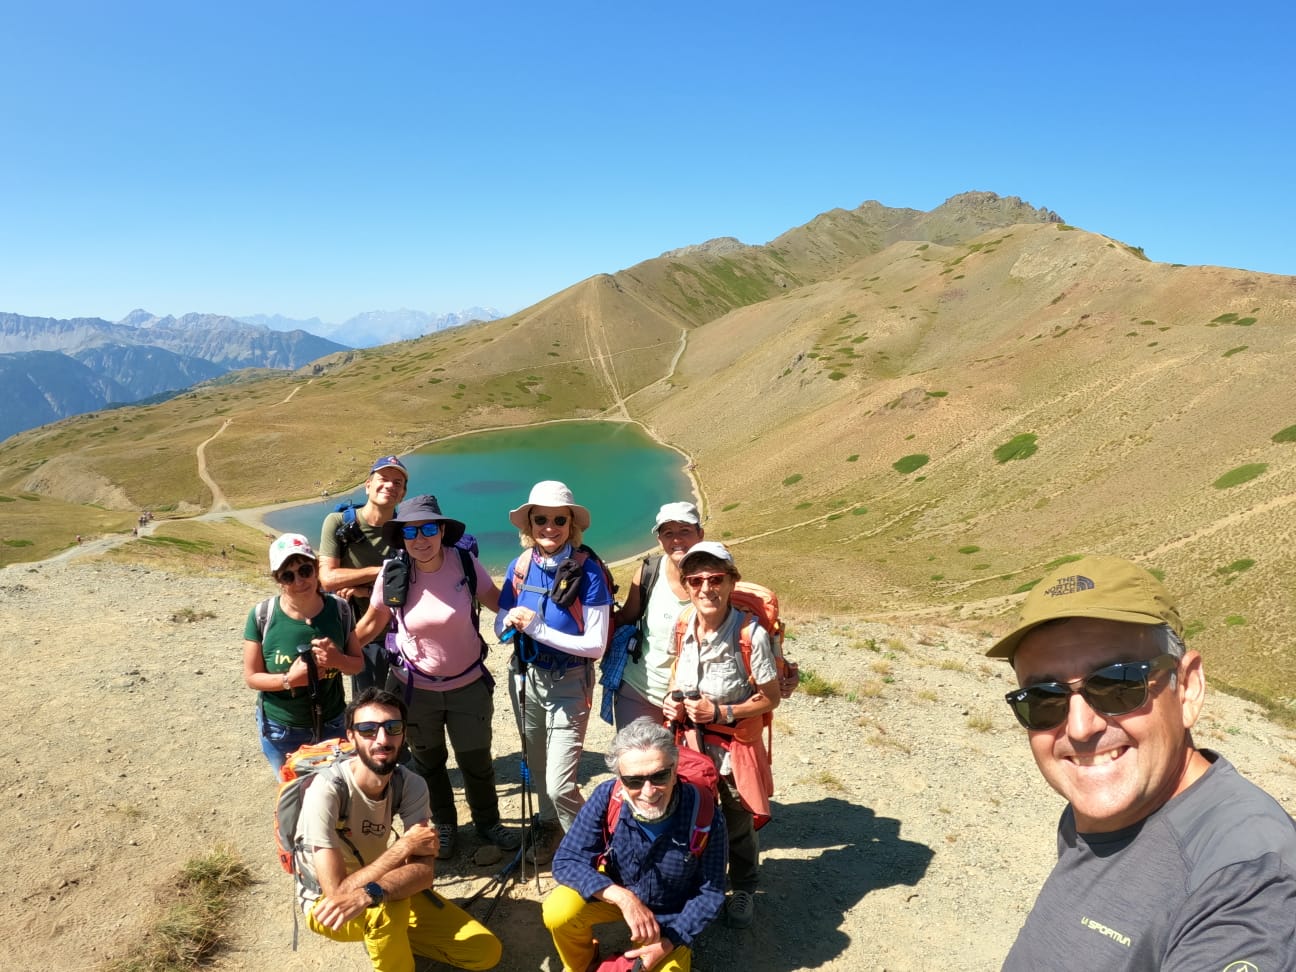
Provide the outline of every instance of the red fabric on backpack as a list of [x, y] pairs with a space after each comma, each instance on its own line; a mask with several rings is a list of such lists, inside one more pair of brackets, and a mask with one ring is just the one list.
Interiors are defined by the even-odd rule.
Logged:
[[[700, 858], [706, 847], [719, 798], [718, 792], [719, 776], [713, 761], [705, 754], [679, 744], [676, 769], [678, 782], [692, 786], [697, 793], [690, 837], [690, 854]], [[610, 848], [612, 835], [620, 821], [622, 807], [624, 802], [624, 794], [619, 781], [613, 787], [605, 816], [604, 831], [606, 848]], [[603, 864], [607, 853], [606, 849], [598, 864]]]

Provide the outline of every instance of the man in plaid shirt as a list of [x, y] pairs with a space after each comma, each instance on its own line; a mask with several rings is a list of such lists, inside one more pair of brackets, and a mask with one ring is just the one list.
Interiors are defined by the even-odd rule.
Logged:
[[[605, 762], [617, 777], [598, 786], [578, 814], [555, 854], [551, 870], [558, 885], [543, 902], [543, 916], [566, 971], [584, 972], [598, 962], [593, 925], [624, 919], [635, 947], [625, 953], [628, 958], [642, 958], [644, 969], [686, 972], [691, 968], [691, 943], [720, 912], [724, 902], [727, 841], [723, 813], [713, 813], [709, 838], [700, 853], [693, 852], [696, 801], [714, 799], [710, 794], [677, 780], [678, 752], [671, 731], [643, 717], [624, 727], [614, 738]], [[607, 816], [609, 803], [619, 788], [623, 800], [618, 821], [609, 836]]]

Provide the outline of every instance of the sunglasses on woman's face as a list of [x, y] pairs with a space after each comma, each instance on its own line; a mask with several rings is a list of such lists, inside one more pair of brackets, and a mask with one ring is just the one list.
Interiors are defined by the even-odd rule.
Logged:
[[405, 722], [400, 719], [391, 719], [384, 721], [368, 721], [355, 723], [351, 728], [360, 736], [367, 739], [376, 738], [379, 728], [383, 729], [388, 736], [399, 736], [405, 733]]
[[1052, 730], [1065, 723], [1069, 712], [1071, 695], [1079, 694], [1092, 709], [1101, 716], [1112, 717], [1128, 714], [1142, 708], [1149, 699], [1149, 682], [1157, 672], [1177, 669], [1178, 659], [1171, 654], [1163, 654], [1149, 661], [1117, 663], [1103, 667], [1084, 677], [1066, 682], [1045, 682], [1027, 686], [1007, 693], [1005, 698], [1022, 727], [1032, 731]]
[[406, 525], [402, 526], [402, 535], [405, 540], [413, 540], [421, 534], [424, 537], [428, 538], [437, 536], [440, 532], [439, 524], [435, 522], [429, 522], [421, 525]]
[[532, 523], [536, 526], [542, 527], [547, 525], [552, 518], [553, 525], [560, 528], [567, 525], [569, 521], [569, 517], [565, 515], [558, 515], [551, 517], [544, 515], [533, 515], [531, 518]]
[[286, 584], [291, 584], [299, 577], [303, 579], [309, 579], [315, 575], [315, 566], [309, 563], [299, 564], [295, 571], [291, 568], [280, 571], [277, 576], [277, 580], [281, 583]]
[[706, 585], [716, 588], [720, 588], [728, 577], [726, 573], [715, 573], [711, 574], [697, 574], [685, 576], [683, 580], [692, 591], [700, 591]]

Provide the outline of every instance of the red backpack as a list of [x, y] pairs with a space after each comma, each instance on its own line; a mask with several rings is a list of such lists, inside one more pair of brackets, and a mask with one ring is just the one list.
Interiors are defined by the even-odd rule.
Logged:
[[[708, 843], [712, 824], [718, 803], [718, 771], [710, 757], [686, 746], [678, 745], [677, 777], [679, 781], [692, 787], [696, 793], [690, 837], [690, 854], [700, 858]], [[611, 845], [612, 835], [620, 821], [624, 795], [619, 782], [613, 786], [604, 821], [605, 850], [597, 863], [600, 868], [604, 865]]]

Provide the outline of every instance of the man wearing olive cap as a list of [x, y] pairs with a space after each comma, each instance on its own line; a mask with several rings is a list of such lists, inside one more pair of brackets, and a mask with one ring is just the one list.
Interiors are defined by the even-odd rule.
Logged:
[[1011, 663], [1020, 686], [1005, 697], [1028, 736], [1031, 751], [1045, 780], [1068, 801], [1058, 824], [1058, 859], [1002, 968], [1015, 972], [1049, 970], [1180, 970], [1196, 972], [1273, 972], [1296, 969], [1296, 824], [1275, 800], [1244, 778], [1220, 754], [1195, 747], [1191, 733], [1204, 703], [1205, 683], [1201, 655], [1185, 649], [1179, 611], [1164, 586], [1149, 571], [1118, 557], [1090, 556], [1057, 568], [1029, 592], [1017, 626], [986, 653]]

